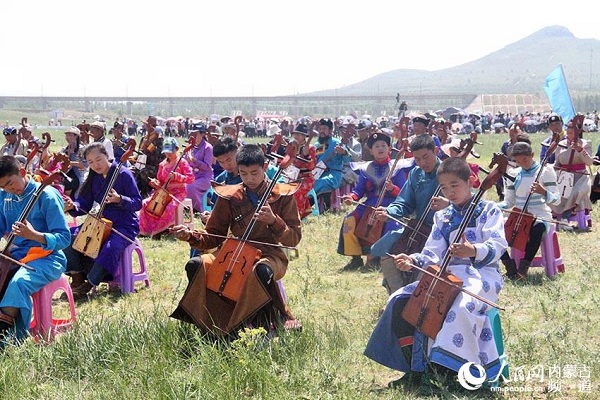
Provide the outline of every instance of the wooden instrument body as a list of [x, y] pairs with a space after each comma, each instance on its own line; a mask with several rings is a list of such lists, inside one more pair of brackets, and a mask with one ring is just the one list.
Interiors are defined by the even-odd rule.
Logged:
[[2, 258], [0, 261], [0, 299], [3, 298], [9, 283], [12, 278], [16, 273], [20, 266], [16, 264], [7, 259]]
[[375, 218], [374, 214], [376, 209], [369, 207], [365, 211], [358, 223], [355, 229], [355, 236], [365, 245], [371, 245], [381, 238], [384, 226], [387, 221], [381, 221]]
[[262, 252], [254, 247], [237, 239], [231, 238], [227, 238], [223, 243], [215, 259], [211, 265], [206, 271], [206, 288], [221, 296], [236, 302], [240, 299], [241, 292], [248, 277], [252, 273], [254, 265], [262, 257]]
[[[424, 334], [431, 339], [435, 339], [442, 326], [447, 313], [461, 290], [442, 281], [435, 282], [436, 279], [424, 273], [418, 284], [403, 310], [401, 315], [409, 324], [416, 327]], [[461, 279], [446, 271], [441, 272], [438, 266], [433, 265], [426, 270], [462, 288], [463, 282]], [[431, 290], [432, 284], [436, 286]], [[429, 299], [423, 298], [429, 295]]]
[[171, 195], [164, 189], [161, 187], [156, 189], [152, 196], [150, 200], [147, 204], [145, 210], [150, 216], [158, 219], [162, 216], [166, 208], [172, 199]]
[[525, 252], [525, 248], [529, 240], [529, 236], [532, 225], [535, 221], [535, 217], [531, 214], [527, 213], [516, 207], [513, 207], [504, 225], [506, 238], [509, 246], [519, 250]]
[[112, 221], [104, 218], [99, 219], [94, 216], [88, 215], [75, 239], [72, 245], [72, 248], [93, 259], [97, 258], [102, 245], [108, 238], [111, 232], [112, 225]]
[[557, 170], [557, 183], [558, 191], [562, 199], [563, 198], [570, 198], [572, 193], [575, 178], [574, 177], [574, 173], [568, 171], [562, 170]]
[[428, 238], [432, 228], [426, 224], [422, 223], [420, 226], [416, 219], [410, 219], [407, 224], [411, 228], [407, 229], [405, 228], [399, 240], [394, 243], [391, 249], [391, 254], [399, 254], [403, 253], [409, 255], [415, 253], [421, 252]]

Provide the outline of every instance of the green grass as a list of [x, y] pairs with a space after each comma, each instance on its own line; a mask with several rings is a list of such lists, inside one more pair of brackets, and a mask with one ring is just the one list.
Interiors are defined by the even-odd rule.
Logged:
[[[299, 256], [291, 261], [284, 283], [291, 308], [304, 325], [302, 334], [286, 334], [267, 342], [259, 332], [250, 332], [235, 344], [214, 343], [201, 338], [193, 327], [168, 318], [184, 291], [186, 283], [184, 268], [189, 252], [189, 245], [166, 237], [159, 241], [141, 238], [152, 286], [124, 296], [103, 289], [91, 300], [77, 304], [77, 323], [72, 331], [59, 335], [52, 344], [42, 345], [29, 340], [19, 347], [8, 346], [0, 356], [0, 397], [8, 399], [246, 399], [418, 399], [418, 394], [386, 388], [387, 383], [401, 374], [370, 361], [362, 353], [387, 297], [378, 272], [340, 272], [348, 259], [335, 253], [343, 214], [326, 214], [319, 217], [310, 217], [303, 226], [303, 238], [299, 247]], [[532, 269], [530, 279], [521, 283], [507, 282], [498, 301], [507, 309], [500, 313], [511, 372], [522, 366], [526, 372], [535, 366], [552, 367], [584, 366], [591, 369], [591, 392], [579, 394], [576, 379], [562, 379], [562, 393], [552, 394], [514, 393], [487, 395], [500, 398], [594, 399], [600, 382], [598, 355], [600, 351], [598, 304], [600, 300], [600, 273], [597, 266], [600, 249], [598, 228], [588, 233], [558, 233], [566, 272], [548, 280], [541, 268]], [[480, 135], [481, 146], [476, 147], [484, 166], [507, 135]], [[472, 393], [440, 391], [439, 396], [445, 398], [470, 398], [483, 396], [485, 392]], [[539, 143], [547, 135], [533, 135], [533, 143]], [[593, 210], [594, 223], [600, 223], [598, 209]], [[64, 312], [65, 306], [62, 301], [55, 307]], [[496, 196], [492, 189], [485, 195], [492, 199]]]

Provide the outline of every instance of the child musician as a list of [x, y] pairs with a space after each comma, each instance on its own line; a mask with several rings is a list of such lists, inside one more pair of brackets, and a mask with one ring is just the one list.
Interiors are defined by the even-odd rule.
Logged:
[[[40, 186], [34, 179], [27, 175], [23, 167], [16, 158], [11, 155], [0, 156], [0, 203], [2, 207], [0, 214], [0, 235], [14, 235], [15, 239], [10, 249], [11, 258], [27, 263], [33, 270], [20, 267], [8, 282], [3, 296], [0, 300], [0, 343], [12, 332], [18, 340], [26, 338], [29, 329], [32, 312], [32, 304], [31, 295], [53, 280], [59, 279], [66, 266], [66, 260], [62, 250], [68, 246], [70, 238], [68, 227], [63, 211], [63, 201], [58, 191], [51, 187], [44, 188], [26, 220], [19, 223], [19, 217]], [[5, 268], [9, 268], [10, 261], [2, 258]]]
[[[265, 156], [258, 145], [248, 144], [241, 148], [236, 157], [236, 163], [243, 183], [226, 187], [228, 193], [221, 192], [206, 225], [206, 231], [191, 231], [184, 225], [175, 226], [172, 231], [177, 239], [189, 242], [191, 247], [202, 250], [214, 248], [222, 244], [230, 231], [236, 238], [245, 235], [254, 242], [240, 242], [248, 249], [255, 248], [263, 252], [258, 260], [244, 258], [244, 262], [238, 262], [232, 272], [239, 275], [247, 260], [252, 264], [251, 270], [239, 291], [239, 300], [234, 302], [207, 288], [207, 273], [215, 270], [221, 257], [221, 252], [192, 257], [185, 266], [189, 283], [184, 295], [171, 317], [195, 324], [201, 331], [218, 335], [228, 335], [245, 322], [251, 322], [253, 326], [266, 326], [268, 331], [271, 324], [282, 324], [287, 328], [297, 328], [298, 324], [285, 304], [276, 283], [286, 274], [288, 260], [278, 243], [287, 246], [296, 246], [301, 238], [301, 225], [294, 197], [284, 193], [273, 196], [260, 209], [256, 210], [267, 189]], [[254, 219], [254, 228], [246, 232], [247, 227]], [[225, 255], [224, 260], [231, 260], [231, 256]], [[219, 186], [215, 192], [220, 193]]]
[[[151, 185], [165, 194], [174, 198], [168, 198], [168, 203], [164, 209], [163, 213], [158, 217], [148, 212], [147, 207], [151, 202], [152, 196], [143, 201], [142, 208], [139, 215], [140, 225], [140, 235], [150, 236], [153, 238], [160, 238], [161, 233], [174, 224], [175, 216], [178, 206], [186, 197], [186, 185], [194, 181], [194, 177], [192, 169], [185, 158], [178, 159], [178, 153], [179, 147], [175, 138], [165, 138], [163, 144], [162, 153], [165, 154], [165, 159], [159, 164], [157, 178], [151, 181]], [[167, 188], [162, 187], [168, 182]]]
[[[75, 201], [65, 198], [65, 210], [73, 216], [85, 215], [96, 210], [103, 200], [107, 189], [109, 189], [102, 216], [112, 222], [112, 228], [120, 234], [111, 231], [107, 239], [102, 245], [97, 258], [93, 259], [75, 250], [70, 245], [65, 251], [67, 258], [67, 273], [72, 276], [71, 286], [74, 298], [81, 299], [95, 286], [104, 281], [111, 280], [115, 273], [123, 250], [134, 241], [139, 232], [139, 220], [136, 212], [141, 209], [142, 199], [132, 172], [125, 167], [115, 171], [118, 166], [116, 162], [109, 162], [107, 151], [102, 143], [92, 143], [85, 148], [84, 155], [89, 167], [89, 174], [82, 186], [79, 195]], [[83, 225], [71, 229], [72, 236], [76, 237]], [[114, 173], [118, 174], [112, 187], [108, 188], [109, 182]]]
[[[369, 208], [379, 206], [386, 207], [396, 199], [406, 181], [408, 173], [414, 164], [403, 159], [394, 167], [394, 161], [390, 159], [391, 149], [391, 137], [380, 131], [375, 131], [368, 136], [367, 145], [375, 160], [355, 165], [355, 170], [358, 174], [358, 181], [353, 191], [349, 194], [341, 197], [346, 204], [351, 204], [366, 196], [364, 203], [360, 204], [349, 214], [344, 219], [340, 232], [337, 253], [353, 257], [342, 269], [346, 270], [354, 270], [364, 266], [361, 255], [368, 254], [372, 243], [366, 243], [356, 236], [356, 229], [362, 217]], [[392, 220], [387, 220], [381, 234], [398, 229], [400, 224]], [[381, 204], [377, 204], [383, 190], [385, 192]], [[373, 261], [368, 259], [368, 267], [374, 267]], [[374, 223], [378, 222], [373, 215]], [[395, 168], [391, 175], [391, 168]]]
[[[558, 205], [561, 201], [556, 182], [556, 174], [553, 168], [547, 165], [543, 166], [535, 160], [532, 148], [528, 143], [518, 142], [513, 145], [511, 154], [518, 167], [512, 171], [515, 175], [515, 181], [506, 180], [505, 199], [498, 206], [503, 209], [509, 209], [515, 206], [522, 210], [528, 197], [531, 196], [526, 210], [529, 214], [542, 218], [532, 225], [529, 234], [524, 256], [518, 267], [507, 250], [500, 259], [506, 268], [506, 276], [512, 280], [526, 277], [528, 269], [540, 246], [542, 238], [548, 229], [547, 221], [553, 218], [548, 204]], [[506, 239], [510, 241], [510, 233], [506, 232]], [[535, 181], [539, 172], [539, 179]], [[543, 168], [542, 173], [538, 171]]]
[[308, 197], [308, 193], [313, 189], [315, 180], [312, 172], [316, 165], [316, 152], [314, 146], [309, 143], [311, 135], [310, 129], [307, 125], [300, 123], [294, 129], [291, 134], [293, 138], [298, 144], [298, 157], [295, 158], [293, 166], [298, 169], [298, 175], [296, 179], [300, 180], [300, 185], [294, 194], [301, 220], [312, 213], [312, 206]]
[[[458, 371], [463, 364], [471, 362], [481, 365], [486, 371], [488, 378], [497, 376], [501, 367], [490, 323], [486, 313], [489, 305], [463, 292], [459, 292], [447, 314], [440, 331], [432, 343], [427, 343], [428, 339], [402, 318], [401, 312], [419, 282], [414, 282], [393, 293], [367, 345], [365, 355], [377, 362], [405, 373], [399, 380], [391, 382], [389, 386], [418, 384], [427, 365], [442, 370]], [[507, 248], [504, 232], [502, 211], [493, 203], [485, 200], [479, 201], [461, 242], [454, 243], [457, 229], [471, 203], [473, 195], [471, 191], [474, 180], [468, 164], [461, 158], [448, 158], [437, 169], [438, 180], [444, 195], [452, 204], [435, 214], [433, 229], [421, 253], [395, 255], [397, 269], [407, 270], [416, 265], [422, 268], [439, 264], [448, 251], [452, 257], [447, 270], [464, 281], [463, 288], [492, 302], [496, 301], [503, 284], [502, 277], [498, 270], [498, 260]]]

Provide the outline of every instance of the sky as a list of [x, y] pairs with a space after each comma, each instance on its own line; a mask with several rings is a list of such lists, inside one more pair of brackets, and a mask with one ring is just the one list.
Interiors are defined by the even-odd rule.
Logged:
[[497, 2], [469, 0], [416, 2], [371, 0], [351, 6], [350, 2], [319, 0], [192, 1], [188, 0], [148, 1], [116, 0], [1, 0], [0, 11], [3, 16], [0, 45], [4, 61], [0, 67], [0, 95], [49, 96], [263, 96], [287, 95], [343, 87], [395, 69], [417, 69], [433, 71], [457, 66], [483, 57], [551, 25], [565, 26], [579, 39], [600, 39], [600, 2], [585, 0], [558, 1], [539, 2], [508, 0]]

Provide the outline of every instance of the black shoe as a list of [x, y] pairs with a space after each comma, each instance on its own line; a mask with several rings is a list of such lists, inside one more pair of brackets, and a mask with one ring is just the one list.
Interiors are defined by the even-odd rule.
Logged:
[[508, 259], [510, 260], [501, 260], [504, 265], [506, 269], [506, 277], [511, 280], [514, 280], [518, 278], [518, 273], [515, 261], [512, 259]]
[[361, 256], [353, 256], [350, 262], [343, 267], [343, 270], [346, 271], [356, 270], [365, 266]]
[[523, 260], [520, 261], [520, 264], [518, 269], [517, 272], [522, 278], [526, 278], [528, 273], [529, 268], [531, 264], [531, 262], [523, 259]]
[[388, 388], [392, 389], [402, 387], [410, 389], [419, 387], [422, 379], [423, 373], [411, 371], [406, 373], [400, 378], [396, 380], [392, 381], [388, 383]]

